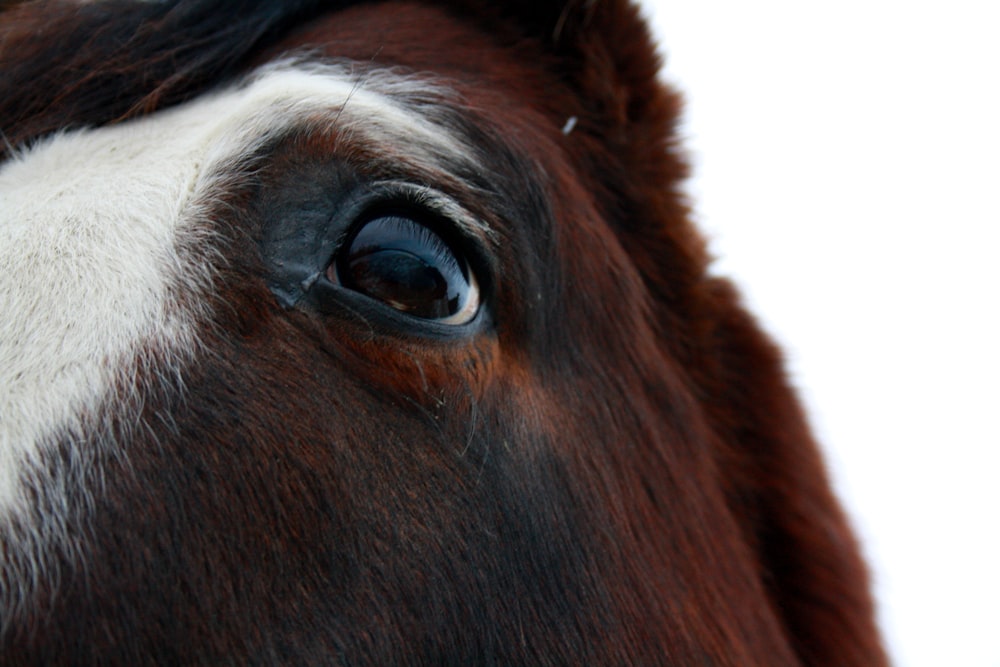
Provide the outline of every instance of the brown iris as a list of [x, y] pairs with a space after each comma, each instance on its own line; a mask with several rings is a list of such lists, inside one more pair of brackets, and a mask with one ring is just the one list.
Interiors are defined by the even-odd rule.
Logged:
[[371, 218], [350, 238], [327, 271], [329, 279], [414, 317], [435, 320], [450, 324], [464, 324], [474, 317], [478, 308], [478, 286], [467, 264], [443, 238], [430, 228], [403, 215], [389, 214]]

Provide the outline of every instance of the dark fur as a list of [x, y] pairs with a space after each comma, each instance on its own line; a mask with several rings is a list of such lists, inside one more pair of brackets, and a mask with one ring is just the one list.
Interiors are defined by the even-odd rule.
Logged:
[[[258, 244], [304, 182], [336, 187], [338, 161], [320, 137], [290, 137], [271, 149], [252, 183], [222, 196], [216, 222], [229, 263], [218, 279], [214, 322], [203, 332], [213, 352], [183, 370], [183, 393], [174, 383], [156, 382], [127, 452], [129, 463], [105, 460], [107, 485], [79, 526], [91, 536], [85, 568], [64, 562], [60, 588], [2, 639], [4, 663], [628, 664], [882, 665], [864, 567], [774, 348], [742, 308], [732, 286], [707, 274], [708, 259], [679, 190], [687, 169], [673, 142], [679, 99], [656, 81], [658, 62], [645, 27], [625, 2], [490, 2], [447, 0], [420, 3], [220, 2], [124, 3], [48, 3], [15, 4], [0, 16], [0, 129], [13, 147], [62, 128], [113, 123], [184, 101], [275, 55], [307, 45], [374, 66], [398, 66], [451, 80], [469, 109], [455, 114], [496, 173], [469, 176], [478, 189], [455, 194], [500, 233], [490, 297], [492, 324], [470, 340], [434, 340], [385, 327], [375, 331], [353, 316], [282, 308], [269, 291]], [[569, 137], [559, 131], [570, 116], [580, 121]]]

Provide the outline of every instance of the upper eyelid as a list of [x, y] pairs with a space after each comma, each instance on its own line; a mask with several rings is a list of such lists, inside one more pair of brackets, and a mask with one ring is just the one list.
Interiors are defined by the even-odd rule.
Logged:
[[423, 208], [440, 219], [449, 221], [456, 226], [462, 235], [475, 239], [484, 246], [489, 246], [495, 237], [495, 231], [484, 221], [459, 204], [455, 199], [436, 190], [430, 186], [420, 185], [398, 180], [379, 181], [372, 184], [372, 189], [379, 192], [385, 200], [397, 199], [401, 202]]

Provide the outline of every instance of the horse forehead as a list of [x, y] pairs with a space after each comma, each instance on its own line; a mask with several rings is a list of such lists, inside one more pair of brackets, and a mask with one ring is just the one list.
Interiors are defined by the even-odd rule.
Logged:
[[127, 403], [114, 393], [116, 384], [146, 349], [155, 349], [161, 362], [177, 364], [196, 347], [198, 323], [211, 315], [199, 310], [198, 292], [208, 289], [211, 277], [211, 224], [204, 215], [242, 160], [273, 138], [299, 125], [319, 123], [333, 131], [344, 129], [373, 148], [405, 145], [408, 160], [436, 171], [474, 158], [459, 139], [413, 99], [445, 93], [423, 80], [385, 72], [352, 73], [352, 66], [283, 62], [265, 66], [242, 84], [141, 119], [113, 126], [58, 134], [20, 152], [0, 168], [0, 300], [0, 466], [0, 518], [16, 513], [25, 503], [21, 482], [26, 466], [39, 462], [48, 445], [64, 434], [85, 431], [88, 419], [108, 405], [127, 410]]

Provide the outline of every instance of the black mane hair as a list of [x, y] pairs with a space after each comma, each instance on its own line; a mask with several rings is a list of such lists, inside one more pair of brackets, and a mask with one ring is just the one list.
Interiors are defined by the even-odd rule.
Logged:
[[38, 3], [23, 3], [5, 13], [0, 33], [0, 127], [6, 138], [5, 151], [55, 130], [112, 123], [182, 102], [213, 86], [230, 79], [244, 68], [250, 56], [283, 36], [289, 28], [322, 9], [335, 9], [352, 4], [350, 0], [272, 0], [258, 3], [251, 0], [177, 0], [146, 2], [123, 0], [83, 3], [56, 0], [39, 9]]
[[[245, 70], [253, 58], [314, 16], [360, 4], [360, 0], [159, 0], [148, 2], [120, 0], [81, 3], [64, 0], [31, 0], [6, 7], [0, 29], [0, 160], [18, 146], [55, 131], [118, 122], [184, 102], [211, 87], [221, 85]], [[445, 0], [436, 3], [514, 42], [534, 34], [553, 55], [572, 56], [582, 45], [574, 43], [571, 27], [588, 22], [594, 3], [585, 0], [532, 2], [520, 0], [495, 6], [488, 2], [452, 2]], [[571, 57], [562, 59], [566, 75], [572, 80]], [[511, 30], [504, 19], [515, 19], [518, 28]]]

